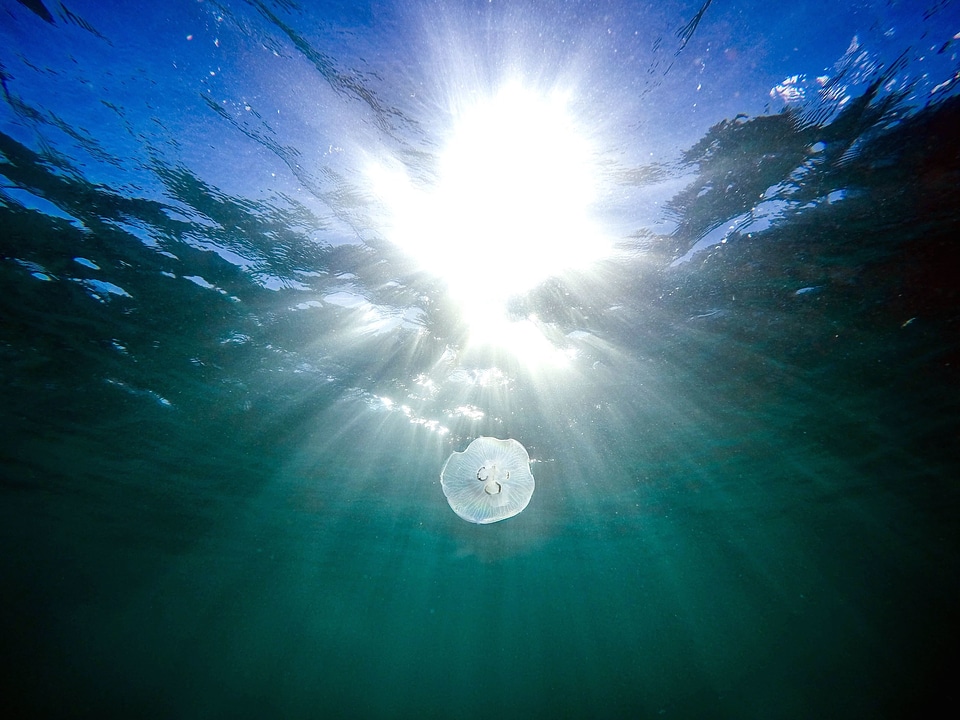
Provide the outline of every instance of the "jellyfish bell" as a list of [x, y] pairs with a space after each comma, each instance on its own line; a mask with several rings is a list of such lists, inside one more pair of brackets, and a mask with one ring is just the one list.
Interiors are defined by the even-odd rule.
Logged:
[[479, 524], [487, 524], [513, 517], [525, 509], [534, 491], [535, 483], [530, 468], [529, 456], [523, 445], [512, 439], [503, 440], [490, 437], [478, 437], [464, 451], [451, 453], [440, 474], [442, 489], [451, 507], [462, 519]]

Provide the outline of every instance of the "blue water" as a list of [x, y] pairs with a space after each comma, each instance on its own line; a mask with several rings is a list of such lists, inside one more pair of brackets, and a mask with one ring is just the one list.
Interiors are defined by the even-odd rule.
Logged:
[[[770, 3], [468, 2], [357, 3], [236, 1], [135, 4], [6, 0], [0, 3], [0, 594], [4, 705], [14, 717], [509, 717], [838, 718], [919, 717], [951, 705], [960, 591], [960, 318], [957, 189], [960, 185], [960, 8], [954, 2]], [[521, 514], [490, 526], [465, 523], [448, 507], [438, 476], [448, 456], [482, 435], [519, 440], [529, 452], [537, 490]], [[531, 102], [504, 124], [521, 138], [460, 134], [470, 114], [517, 85]], [[452, 174], [449, 148], [465, 136], [462, 153], [483, 148], [467, 172]]]

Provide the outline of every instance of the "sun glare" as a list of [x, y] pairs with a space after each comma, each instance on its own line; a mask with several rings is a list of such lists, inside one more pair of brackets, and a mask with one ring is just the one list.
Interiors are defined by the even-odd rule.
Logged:
[[609, 245], [590, 219], [590, 207], [596, 191], [593, 150], [568, 110], [567, 98], [561, 93], [543, 94], [511, 81], [492, 96], [463, 109], [454, 120], [451, 133], [439, 159], [436, 184], [426, 188], [414, 186], [403, 169], [378, 166], [371, 171], [375, 189], [387, 208], [387, 235], [425, 270], [442, 277], [472, 331], [471, 342], [490, 344], [523, 333], [538, 332], [532, 324], [507, 329], [506, 301], [529, 291], [549, 277], [569, 269], [583, 268], [606, 253]]

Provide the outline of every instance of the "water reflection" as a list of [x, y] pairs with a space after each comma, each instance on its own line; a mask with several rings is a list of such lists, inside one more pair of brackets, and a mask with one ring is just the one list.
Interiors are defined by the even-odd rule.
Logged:
[[[671, 333], [670, 316], [740, 322], [752, 290], [736, 284], [742, 258], [769, 256], [768, 283], [785, 283], [795, 296], [827, 299], [857, 271], [841, 264], [831, 270], [782, 256], [774, 239], [797, 246], [806, 217], [830, 212], [856, 218], [871, 183], [896, 182], [914, 172], [926, 185], [914, 208], [946, 191], [934, 162], [914, 140], [922, 134], [950, 144], [941, 132], [957, 103], [949, 102], [914, 113], [879, 93], [879, 83], [868, 94], [849, 104], [828, 124], [812, 125], [796, 112], [720, 123], [684, 156], [683, 176], [695, 167], [694, 181], [669, 201], [678, 228], [670, 236], [642, 233], [621, 240], [622, 253], [586, 272], [562, 272], [497, 310], [513, 359], [471, 344], [471, 331], [444, 284], [418, 269], [398, 251], [382, 246], [328, 245], [315, 241], [315, 217], [301, 206], [274, 207], [225, 196], [182, 168], [159, 173], [175, 198], [169, 203], [124, 195], [60, 172], [55, 164], [4, 134], [0, 140], [7, 163], [1, 167], [13, 189], [4, 189], [8, 236], [7, 256], [27, 279], [55, 286], [69, 280], [102, 308], [79, 305], [60, 292], [58, 298], [89, 318], [105, 347], [117, 341], [128, 351], [108, 375], [115, 387], [145, 387], [139, 379], [148, 359], [159, 368], [197, 357], [227, 387], [241, 380], [230, 370], [275, 363], [274, 372], [310, 372], [344, 390], [358, 387], [367, 398], [390, 397], [408, 421], [426, 429], [465, 438], [490, 422], [504, 421], [509, 395], [525, 382], [547, 393], [623, 363], [641, 347], [639, 338]], [[43, 243], [19, 243], [16, 227], [28, 223]], [[145, 320], [137, 326], [120, 321], [132, 311]], [[203, 324], [196, 326], [192, 305], [205, 308]], [[178, 327], [193, 328], [171, 342], [168, 333]], [[176, 395], [160, 385], [151, 391], [164, 398]], [[862, 248], [876, 257], [884, 249], [872, 243]], [[881, 210], [898, 213], [911, 204], [901, 195], [901, 206]], [[697, 273], [677, 271], [694, 258]], [[187, 284], [209, 296], [188, 292]], [[242, 337], [244, 343], [217, 340]]]

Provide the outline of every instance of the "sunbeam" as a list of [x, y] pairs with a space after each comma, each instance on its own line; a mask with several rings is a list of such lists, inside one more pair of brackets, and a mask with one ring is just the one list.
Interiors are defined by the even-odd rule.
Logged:
[[609, 252], [610, 243], [591, 217], [590, 209], [596, 194], [595, 152], [570, 111], [568, 92], [538, 92], [513, 79], [502, 86], [497, 92], [463, 108], [456, 116], [451, 134], [439, 158], [436, 183], [426, 188], [415, 185], [400, 165], [375, 164], [370, 171], [375, 189], [386, 210], [385, 229], [387, 236], [424, 270], [442, 278], [471, 331], [470, 343], [514, 348], [519, 343], [527, 358], [533, 352], [539, 359], [562, 363], [563, 355], [549, 343], [534, 323], [524, 320], [522, 326], [508, 317], [507, 304], [510, 298], [526, 293], [551, 276], [567, 270], [585, 268]]

